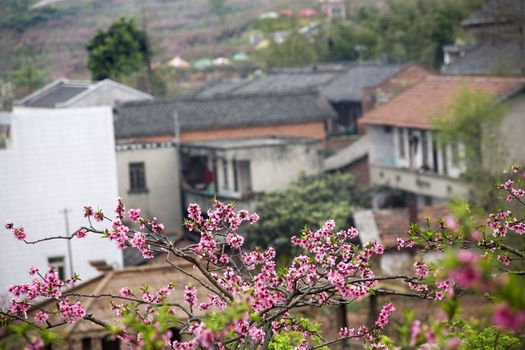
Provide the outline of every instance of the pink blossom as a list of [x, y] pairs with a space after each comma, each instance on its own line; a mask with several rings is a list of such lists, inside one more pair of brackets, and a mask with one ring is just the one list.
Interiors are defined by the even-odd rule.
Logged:
[[129, 209], [128, 213], [129, 219], [133, 222], [138, 222], [140, 218], [141, 214], [141, 210], [139, 209]]
[[93, 216], [96, 222], [102, 222], [104, 219], [104, 214], [103, 212], [99, 207]]
[[475, 241], [480, 241], [482, 238], [482, 233], [478, 231], [473, 231], [472, 233], [471, 231], [470, 238]]
[[24, 239], [28, 236], [27, 235], [25, 231], [24, 227], [20, 226], [21, 227], [14, 228], [12, 231], [16, 239], [21, 240], [26, 240]]
[[259, 215], [255, 213], [254, 213], [250, 215], [249, 220], [250, 224], [255, 224], [259, 219]]
[[42, 311], [38, 311], [35, 315], [35, 322], [39, 324], [45, 324], [49, 317], [48, 314]]
[[233, 248], [235, 249], [239, 249], [244, 243], [244, 237], [241, 236], [236, 234], [230, 233], [229, 233], [226, 238], [227, 243]]
[[450, 230], [457, 230], [459, 226], [459, 224], [457, 220], [451, 216], [447, 216], [445, 219], [445, 222], [447, 226]]
[[86, 237], [87, 235], [87, 230], [85, 229], [81, 229], [79, 230], [75, 233], [75, 234], [77, 238], [81, 239]]
[[117, 216], [118, 219], [123, 220], [125, 217], [125, 207], [123, 201], [121, 197], [118, 197], [117, 200], [117, 205], [114, 211]]
[[427, 276], [429, 272], [429, 268], [428, 267], [424, 262], [420, 261], [416, 261], [414, 264], [414, 267], [416, 272], [416, 276], [420, 278], [423, 278]]
[[120, 289], [119, 294], [123, 297], [131, 297], [133, 295], [132, 290], [128, 287], [124, 287]]
[[14, 226], [13, 222], [11, 220], [7, 220], [5, 224], [4, 225], [5, 229], [8, 229], [9, 230], [13, 228]]
[[395, 308], [393, 304], [389, 303], [384, 305], [382, 309], [378, 318], [375, 323], [375, 326], [379, 328], [384, 328], [384, 326], [388, 323], [390, 315], [395, 311]]
[[249, 329], [248, 333], [250, 337], [251, 338], [256, 342], [260, 342], [264, 339], [265, 335], [265, 333], [261, 328], [255, 327], [253, 327]]
[[85, 217], [92, 217], [94, 214], [94, 209], [90, 206], [84, 206], [84, 207], [82, 211], [82, 215]]
[[36, 275], [34, 274], [38, 273], [39, 269], [35, 266], [31, 266], [29, 269], [28, 273], [31, 275]]
[[197, 290], [196, 288], [189, 285], [186, 285], [184, 291], [184, 301], [189, 305], [192, 310], [195, 305], [197, 300]]
[[460, 339], [456, 337], [457, 338], [448, 339], [445, 346], [445, 350], [454, 350], [459, 349], [461, 345], [461, 341]]
[[28, 344], [26, 345], [24, 349], [27, 350], [39, 350], [43, 349], [45, 345], [44, 341], [40, 338], [32, 338]]
[[62, 299], [59, 303], [59, 307], [60, 315], [67, 319], [67, 323], [73, 323], [83, 318], [86, 314], [84, 307], [78, 302], [74, 304], [70, 304], [66, 299]]

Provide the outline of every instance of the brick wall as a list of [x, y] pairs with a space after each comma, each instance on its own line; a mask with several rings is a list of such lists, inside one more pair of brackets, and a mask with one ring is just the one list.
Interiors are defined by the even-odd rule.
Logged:
[[[257, 137], [272, 136], [285, 136], [309, 138], [322, 139], [326, 139], [326, 129], [323, 121], [297, 124], [287, 124], [267, 126], [263, 126], [239, 128], [233, 128], [213, 130], [191, 131], [182, 132], [181, 140], [184, 142], [220, 139]], [[173, 135], [159, 135], [161, 136], [146, 137], [134, 139], [120, 139], [119, 142], [130, 142], [134, 141], [151, 142], [163, 142], [173, 140]]]

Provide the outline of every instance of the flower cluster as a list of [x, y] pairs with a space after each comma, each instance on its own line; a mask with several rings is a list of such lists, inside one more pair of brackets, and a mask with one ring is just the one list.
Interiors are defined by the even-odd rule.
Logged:
[[389, 303], [389, 304], [384, 305], [382, 309], [378, 318], [375, 323], [375, 326], [379, 328], [384, 328], [384, 327], [389, 321], [390, 316], [395, 310], [395, 308], [393, 304]]

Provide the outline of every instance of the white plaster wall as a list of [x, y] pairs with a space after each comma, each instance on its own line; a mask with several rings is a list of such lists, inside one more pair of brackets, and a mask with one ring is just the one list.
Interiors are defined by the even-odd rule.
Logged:
[[[123, 198], [127, 208], [140, 208], [143, 216], [148, 217], [156, 216], [165, 226], [165, 233], [181, 232], [182, 219], [179, 177], [179, 172], [176, 148], [170, 147], [168, 148], [157, 148], [122, 151], [117, 151], [118, 177], [118, 189], [119, 195]], [[129, 193], [130, 186], [129, 179], [129, 162], [145, 162], [145, 173], [147, 193]]]
[[[385, 132], [384, 126], [367, 125], [367, 132], [369, 140], [370, 149], [369, 158], [371, 164], [375, 164], [391, 166], [396, 166], [396, 159], [394, 141], [394, 127], [390, 133]], [[408, 156], [408, 148], [407, 150], [407, 158]]]
[[[60, 211], [67, 207], [72, 211], [69, 215], [71, 233], [86, 222], [80, 213], [85, 203], [100, 207], [110, 214], [114, 211], [117, 194], [117, 184], [112, 115], [110, 106], [90, 108], [59, 110], [19, 110], [12, 115], [12, 149], [0, 150], [0, 243], [0, 296], [9, 284], [30, 281], [27, 270], [31, 264], [45, 270], [49, 256], [64, 256], [66, 260], [66, 274], [69, 275], [66, 241], [52, 241], [32, 246], [16, 240], [2, 226], [9, 219], [26, 228], [28, 239], [33, 240], [52, 235], [65, 235], [64, 215]], [[81, 240], [75, 239], [71, 242], [74, 270], [85, 280], [97, 276], [98, 272], [87, 263], [91, 260], [102, 259], [116, 266], [122, 266], [122, 255], [112, 242], [93, 236]]]
[[[525, 165], [525, 151], [524, 153], [525, 143], [525, 93], [521, 93], [507, 102], [507, 113], [502, 122], [501, 129], [501, 136], [500, 140], [504, 145], [504, 152], [509, 164], [504, 164], [503, 166], [509, 165], [513, 162], [518, 162]], [[494, 169], [497, 173], [501, 171], [501, 169]]]
[[293, 181], [296, 180], [300, 173], [311, 174], [319, 172], [321, 168], [321, 160], [318, 143], [307, 143], [303, 144], [293, 144], [256, 148], [250, 148], [242, 150], [236, 150], [234, 156], [236, 160], [250, 160], [252, 183], [252, 190], [256, 192], [265, 192], [284, 189]]
[[405, 273], [410, 270], [412, 264], [413, 259], [408, 252], [400, 252], [396, 251], [392, 253], [388, 252], [384, 254], [380, 257], [380, 270], [386, 274], [394, 275], [397, 274]]

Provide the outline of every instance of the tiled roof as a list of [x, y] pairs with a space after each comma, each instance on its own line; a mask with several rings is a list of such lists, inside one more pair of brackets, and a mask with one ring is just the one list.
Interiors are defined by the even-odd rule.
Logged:
[[33, 107], [40, 108], [53, 108], [66, 107], [89, 94], [104, 86], [111, 86], [127, 92], [133, 95], [138, 99], [151, 99], [152, 96], [141, 91], [108, 79], [97, 82], [73, 80], [62, 78], [56, 80], [40, 89], [21, 99], [13, 102], [15, 106]]
[[457, 59], [452, 63], [442, 66], [441, 73], [448, 75], [481, 75], [488, 76], [492, 75], [499, 70], [503, 70], [509, 74], [519, 75], [523, 64], [522, 53], [519, 46], [515, 41], [500, 41], [496, 42], [490, 42], [480, 45], [473, 49], [469, 49], [465, 55]]
[[522, 17], [525, 13], [525, 7], [522, 0], [490, 0], [478, 10], [474, 12], [460, 24], [465, 27], [474, 26], [505, 22], [513, 19], [516, 20], [520, 20], [520, 14]]
[[[140, 288], [147, 284], [152, 293], [157, 292], [160, 288], [168, 286], [171, 282], [175, 282], [175, 288], [167, 299], [167, 303], [175, 303], [184, 304], [183, 297], [184, 286], [189, 282], [193, 280], [166, 263], [162, 263], [107, 271], [102, 275], [72, 288], [64, 293], [75, 293], [85, 295], [109, 294], [118, 296], [121, 288], [125, 286], [129, 287], [135, 292], [138, 299], [142, 296]], [[98, 319], [110, 324], [117, 320], [116, 314], [111, 305], [111, 297], [88, 298], [84, 297], [71, 297], [72, 301], [80, 301], [86, 308], [86, 312], [91, 314]], [[74, 338], [78, 338], [98, 332], [106, 333], [107, 331], [89, 321], [82, 320], [74, 324], [67, 324], [58, 328], [63, 333]], [[204, 278], [192, 265], [181, 260], [171, 261], [188, 273], [199, 278]], [[207, 294], [205, 288], [197, 288], [198, 300], [207, 300]], [[183, 320], [188, 316], [176, 307], [176, 318]], [[40, 305], [40, 307], [52, 309], [50, 301]], [[39, 309], [32, 309], [28, 314], [33, 315]], [[196, 314], [202, 314], [200, 310], [196, 310]]]
[[374, 63], [361, 63], [350, 67], [344, 74], [338, 74], [336, 78], [329, 83], [321, 90], [321, 94], [332, 102], [351, 101], [361, 102], [363, 96], [363, 89], [367, 87], [374, 86], [382, 82], [391, 76], [399, 72], [406, 65], [397, 63], [384, 63], [380, 64]]
[[250, 95], [207, 98], [188, 98], [146, 101], [125, 103], [115, 109], [115, 138], [148, 137], [152, 136], [169, 135], [174, 133], [174, 112], [177, 111], [181, 131], [210, 130], [240, 127], [303, 123], [304, 122], [320, 121], [336, 117], [336, 113], [329, 104], [327, 100], [316, 93], [308, 92], [306, 93]]
[[265, 94], [272, 93], [289, 93], [309, 91], [317, 91], [331, 102], [350, 101], [361, 102], [364, 88], [378, 84], [399, 71], [407, 65], [396, 63], [372, 62], [361, 62], [351, 64], [330, 66], [320, 65], [319, 66], [273, 70], [267, 75], [251, 80], [222, 80], [205, 87], [194, 94], [195, 97], [205, 97], [227, 95]]
[[31, 96], [20, 105], [31, 107], [54, 108], [56, 104], [65, 102], [87, 90], [92, 83], [90, 82], [60, 80], [49, 85], [48, 87], [41, 90], [33, 96]]
[[460, 90], [464, 88], [479, 90], [497, 97], [504, 98], [524, 87], [525, 79], [519, 78], [450, 76], [428, 76], [426, 79], [398, 95], [386, 103], [381, 105], [367, 113], [360, 119], [360, 123], [371, 125], [389, 125], [394, 126], [427, 129], [432, 129], [434, 118], [445, 114], [449, 105], [453, 102]]

